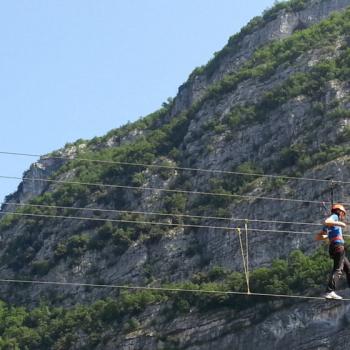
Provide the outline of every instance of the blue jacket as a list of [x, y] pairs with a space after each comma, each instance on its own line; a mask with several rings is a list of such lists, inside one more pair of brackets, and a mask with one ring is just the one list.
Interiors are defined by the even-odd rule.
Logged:
[[[328, 238], [331, 244], [332, 243], [339, 243], [344, 244], [344, 242], [342, 232], [342, 228], [339, 226], [325, 226], [324, 229], [328, 234]], [[340, 220], [339, 219], [338, 215], [334, 214], [333, 214], [327, 219], [331, 219], [331, 220], [336, 222]]]

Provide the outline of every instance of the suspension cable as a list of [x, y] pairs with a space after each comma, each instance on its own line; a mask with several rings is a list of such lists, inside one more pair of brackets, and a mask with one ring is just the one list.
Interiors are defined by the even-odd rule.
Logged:
[[204, 216], [184, 214], [153, 212], [135, 211], [110, 209], [106, 209], [85, 207], [62, 206], [38, 204], [6, 202], [1, 202], [0, 206], [4, 205], [11, 206], [41, 208], [69, 210], [77, 210], [94, 212], [113, 213], [125, 214], [148, 215], [156, 216], [173, 217], [185, 218], [198, 219], [217, 220], [234, 221], [241, 221], [256, 222], [267, 223], [286, 224], [297, 225], [318, 226], [322, 226], [322, 224], [301, 222], [286, 221], [266, 220], [255, 219], [239, 218], [220, 217], [212, 216]]
[[[237, 229], [232, 227], [220, 226], [203, 225], [185, 224], [180, 224], [160, 222], [134, 220], [114, 219], [95, 218], [89, 217], [72, 216], [56, 215], [38, 214], [30, 213], [10, 212], [6, 212], [1, 214], [5, 216], [8, 214], [19, 216], [30, 217], [37, 217], [59, 219], [79, 220], [84, 221], [95, 221], [104, 222], [136, 224], [155, 225], [174, 227], [189, 228], [202, 228], [231, 231]], [[258, 229], [254, 229], [252, 228], [247, 231], [260, 232], [296, 234], [313, 235], [314, 233], [306, 231], [298, 231], [280, 230]], [[343, 234], [343, 236], [350, 236], [350, 235]]]
[[123, 162], [119, 161], [103, 160], [84, 158], [76, 157], [45, 155], [12, 152], [0, 151], [0, 154], [7, 155], [20, 156], [40, 158], [40, 160], [53, 159], [58, 159], [72, 161], [83, 161], [95, 163], [110, 164], [129, 166], [133, 166], [149, 168], [156, 168], [173, 170], [190, 171], [208, 173], [234, 175], [238, 175], [256, 177], [260, 177], [280, 179], [293, 180], [309, 181], [324, 182], [328, 183], [332, 181], [339, 184], [350, 184], [350, 182], [346, 181], [323, 179], [303, 177], [276, 175], [269, 174], [251, 173], [244, 172], [226, 171], [222, 170], [185, 167], [170, 166], [164, 165], [148, 164], [132, 162]]
[[[152, 287], [124, 285], [102, 284], [83, 283], [73, 282], [46, 281], [34, 280], [8, 279], [2, 278], [0, 282], [5, 283], [27, 284], [50, 285], [59, 286], [82, 287], [105, 288], [115, 289], [136, 290], [150, 290], [154, 291], [175, 292], [195, 293], [200, 294], [235, 295], [265, 297], [288, 298], [302, 299], [309, 300], [325, 300], [324, 297], [309, 296], [282, 294], [262, 293], [252, 292], [249, 294], [246, 292], [226, 291], [214, 290], [189, 289], [183, 288], [157, 287]], [[350, 301], [347, 297], [336, 301], [340, 301], [345, 302]]]
[[220, 197], [239, 198], [259, 200], [267, 200], [284, 201], [302, 203], [317, 204], [321, 204], [324, 202], [311, 200], [271, 197], [261, 196], [243, 195], [222, 193], [218, 193], [197, 191], [179, 190], [159, 188], [135, 186], [117, 185], [98, 183], [81, 182], [75, 181], [59, 180], [45, 179], [41, 178], [21, 177], [8, 176], [0, 175], [0, 179], [7, 179], [24, 180], [31, 181], [52, 183], [65, 184], [80, 185], [96, 187], [107, 188], [119, 188], [137, 190], [148, 191], [155, 191], [171, 193], [178, 193], [199, 195], [203, 195]]

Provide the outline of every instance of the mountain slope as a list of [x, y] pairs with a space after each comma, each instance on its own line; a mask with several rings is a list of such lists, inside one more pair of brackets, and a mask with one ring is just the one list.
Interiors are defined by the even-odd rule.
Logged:
[[[349, 37], [350, 1], [293, 1], [278, 5], [253, 25], [231, 40], [226, 49], [205, 67], [196, 70], [174, 100], [164, 104], [161, 110], [137, 122], [90, 141], [81, 140], [39, 160], [25, 175], [26, 179], [15, 194], [8, 197], [2, 212], [15, 212], [1, 219], [0, 278], [103, 284], [125, 284], [154, 287], [164, 285], [181, 288], [246, 292], [238, 234], [232, 230], [213, 228], [219, 226], [244, 228], [244, 223], [221, 218], [247, 218], [251, 220], [278, 220], [285, 223], [249, 221], [249, 258], [253, 291], [263, 293], [319, 295], [330, 265], [326, 253], [307, 235], [280, 231], [313, 231], [323, 215], [320, 202], [329, 200], [331, 183], [312, 181], [178, 169], [186, 167], [257, 174], [263, 173], [347, 181], [349, 173], [349, 96], [350, 60]], [[323, 315], [346, 311], [336, 305], [324, 308], [320, 303], [291, 305], [287, 302], [268, 302], [258, 299], [225, 295], [215, 296], [152, 292], [125, 294], [112, 289], [40, 285], [2, 284], [1, 289], [4, 300], [18, 304], [29, 303], [33, 307], [43, 301], [51, 305], [71, 307], [80, 302], [85, 306], [47, 312], [45, 308], [36, 310], [38, 320], [30, 324], [33, 315], [25, 314], [18, 326], [28, 328], [43, 349], [43, 333], [53, 333], [47, 344], [61, 348], [105, 347], [132, 348], [228, 349], [237, 337], [236, 348], [257, 348], [249, 339], [249, 332], [255, 332], [258, 342], [266, 341], [262, 333], [267, 321], [275, 325], [281, 314], [299, 309], [292, 331], [271, 339], [291, 348], [297, 343], [289, 341], [293, 332], [299, 332], [298, 322], [303, 322], [312, 335], [315, 317], [309, 310], [317, 305]], [[334, 187], [335, 199], [349, 202], [348, 185]], [[103, 340], [93, 332], [91, 323], [80, 320], [99, 319], [98, 333], [104, 333]], [[204, 342], [191, 333], [191, 323], [203, 330]], [[208, 319], [222, 330], [211, 337], [212, 326], [205, 327]], [[308, 226], [286, 224], [291, 221], [312, 223]], [[5, 340], [12, 337], [6, 327], [2, 333]], [[285, 198], [289, 201], [261, 199], [255, 197]], [[306, 337], [297, 344], [306, 347], [310, 339]], [[172, 336], [179, 323], [185, 324], [183, 329]], [[74, 328], [81, 336], [68, 338]], [[278, 23], [285, 31], [272, 32]], [[198, 80], [206, 82], [199, 89], [195, 85]], [[344, 329], [346, 321], [333, 325]], [[335, 346], [330, 332], [325, 337]], [[262, 313], [253, 316], [252, 306]], [[4, 305], [4, 318], [11, 316]], [[57, 325], [56, 318], [70, 326]], [[94, 220], [72, 219], [80, 216]], [[236, 57], [243, 57], [235, 67]], [[17, 332], [15, 338], [25, 341]], [[343, 10], [331, 15], [332, 10]]]

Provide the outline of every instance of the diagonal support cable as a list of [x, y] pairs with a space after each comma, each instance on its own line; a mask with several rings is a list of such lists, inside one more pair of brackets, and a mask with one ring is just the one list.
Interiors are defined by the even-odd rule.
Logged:
[[237, 228], [238, 238], [239, 236], [240, 247], [243, 263], [243, 267], [246, 281], [247, 287], [247, 293], [250, 294], [249, 278], [248, 274], [246, 258], [244, 251], [243, 243], [241, 235], [241, 228]]
[[250, 293], [250, 287], [249, 270], [249, 254], [248, 237], [248, 220], [246, 220], [245, 223], [245, 227], [246, 245], [246, 273], [247, 287], [247, 291], [249, 295]]

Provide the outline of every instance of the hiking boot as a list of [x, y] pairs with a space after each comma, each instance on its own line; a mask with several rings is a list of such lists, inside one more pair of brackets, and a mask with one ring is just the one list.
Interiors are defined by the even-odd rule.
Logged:
[[338, 295], [333, 291], [326, 293], [325, 298], [328, 299], [332, 299], [339, 300], [343, 299], [342, 297]]

